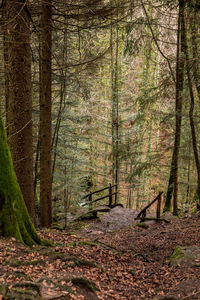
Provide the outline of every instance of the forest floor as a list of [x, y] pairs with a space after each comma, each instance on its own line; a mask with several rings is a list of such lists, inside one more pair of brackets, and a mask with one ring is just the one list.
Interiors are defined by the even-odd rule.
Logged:
[[103, 229], [99, 227], [99, 221], [88, 221], [88, 231], [83, 230], [85, 223], [81, 222], [72, 224], [67, 231], [51, 230], [39, 230], [40, 237], [54, 241], [54, 245], [50, 247], [41, 246], [27, 247], [13, 239], [0, 238], [0, 299], [86, 299], [90, 300], [101, 299], [132, 299], [136, 300], [147, 299], [155, 300], [160, 299], [200, 299], [200, 261], [191, 266], [183, 265], [171, 266], [169, 259], [174, 249], [178, 246], [200, 246], [200, 215], [196, 214], [178, 217], [167, 216], [169, 223], [163, 222], [151, 223], [144, 227], [133, 225], [123, 228], [106, 231], [106, 225]]

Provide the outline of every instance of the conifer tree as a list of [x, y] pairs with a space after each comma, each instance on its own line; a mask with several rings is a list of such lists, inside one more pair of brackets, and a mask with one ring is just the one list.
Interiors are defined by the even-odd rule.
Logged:
[[35, 221], [35, 211], [33, 195], [33, 151], [32, 128], [32, 106], [31, 83], [31, 58], [30, 35], [30, 19], [27, 2], [10, 0], [3, 1], [4, 37], [5, 80], [6, 86], [5, 90], [6, 98], [8, 138], [14, 164], [15, 170], [22, 193], [30, 215], [33, 221]]
[[41, 63], [41, 76], [40, 89], [41, 93], [40, 98], [40, 196], [41, 216], [41, 220], [40, 222], [42, 226], [49, 227], [52, 221], [52, 157], [51, 114], [51, 51], [52, 45], [51, 40], [52, 24], [51, 26], [52, 12], [52, 7], [51, 0], [42, 0], [41, 3], [42, 8], [41, 23], [41, 57], [40, 55]]

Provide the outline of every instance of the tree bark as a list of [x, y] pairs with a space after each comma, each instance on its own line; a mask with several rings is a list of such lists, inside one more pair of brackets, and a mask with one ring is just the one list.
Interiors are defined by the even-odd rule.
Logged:
[[167, 192], [165, 200], [165, 204], [163, 210], [164, 213], [169, 211], [171, 210], [172, 202], [172, 197], [174, 189], [174, 150], [173, 148], [172, 161], [171, 160], [170, 174], [168, 184]]
[[52, 203], [51, 199], [52, 191], [52, 146], [51, 123], [51, 17], [52, 13], [51, 0], [41, 0], [42, 7], [41, 26], [41, 79], [40, 86], [41, 90], [40, 103], [40, 193], [41, 215], [41, 226], [48, 227], [51, 225], [52, 219]]
[[[174, 154], [173, 152], [174, 158], [174, 188], [173, 209], [173, 214], [176, 215], [178, 214], [177, 205], [178, 207], [178, 177], [179, 157], [180, 139], [181, 135], [181, 131], [182, 111], [182, 94], [183, 90], [184, 72], [184, 60], [182, 55], [183, 47], [183, 33], [182, 22], [184, 10], [184, 2], [180, 0], [179, 5], [178, 30], [177, 37], [177, 56], [176, 77], [176, 126], [175, 133]], [[180, 42], [181, 39], [181, 43]], [[181, 48], [180, 47], [181, 44]]]
[[2, 120], [0, 115], [0, 175], [0, 235], [7, 237], [11, 236], [24, 243], [28, 245], [38, 244], [42, 243], [32, 223], [28, 213], [27, 208], [24, 202], [23, 198], [17, 179], [12, 161], [11, 154], [8, 145], [5, 130], [4, 131]]
[[32, 113], [31, 82], [31, 59], [30, 36], [30, 20], [27, 8], [27, 1], [5, 0], [3, 8], [5, 24], [5, 30], [4, 41], [5, 51], [4, 55], [6, 66], [6, 101], [7, 111], [8, 139], [16, 173], [21, 190], [32, 221], [35, 221], [35, 212], [33, 192], [33, 151], [32, 128]]
[[200, 204], [200, 165], [198, 149], [197, 142], [196, 131], [193, 117], [195, 102], [194, 92], [193, 91], [192, 80], [190, 72], [190, 65], [188, 49], [187, 37], [187, 33], [185, 23], [185, 19], [183, 16], [182, 22], [184, 42], [184, 51], [186, 62], [186, 68], [187, 74], [188, 84], [190, 95], [190, 100], [191, 100], [190, 104], [190, 108], [189, 115], [190, 123], [192, 138], [192, 142], [194, 155], [197, 172], [197, 188], [198, 200], [198, 204]]

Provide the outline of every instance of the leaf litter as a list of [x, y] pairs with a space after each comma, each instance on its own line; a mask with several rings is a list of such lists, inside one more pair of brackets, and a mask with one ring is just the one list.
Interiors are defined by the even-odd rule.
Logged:
[[68, 231], [48, 230], [38, 231], [42, 238], [53, 240], [55, 244], [51, 247], [35, 246], [31, 248], [23, 245], [14, 239], [0, 238], [0, 299], [92, 299], [132, 299], [136, 300], [145, 299], [171, 299], [186, 299], [200, 299], [200, 265], [187, 266], [179, 265], [175, 267], [170, 265], [169, 258], [177, 246], [200, 246], [200, 216], [196, 214], [191, 216], [180, 218], [170, 217], [170, 223], [158, 223], [150, 224], [148, 228], [139, 227], [134, 225], [95, 236], [95, 221], [90, 223], [91, 231], [94, 225], [94, 234], [85, 234], [80, 230], [72, 234]]

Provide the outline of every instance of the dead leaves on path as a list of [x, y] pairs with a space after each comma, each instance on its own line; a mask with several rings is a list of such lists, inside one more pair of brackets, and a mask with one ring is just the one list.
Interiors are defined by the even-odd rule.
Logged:
[[199, 231], [200, 217], [183, 219], [175, 219], [169, 224], [154, 224], [148, 229], [135, 227], [121, 230], [101, 237], [100, 241], [91, 241], [85, 238], [53, 230], [40, 232], [41, 236], [53, 240], [56, 244], [52, 247], [25, 247], [13, 239], [0, 238], [0, 299], [11, 299], [8, 295], [21, 295], [19, 299], [116, 299], [161, 299], [165, 295], [171, 293], [179, 287], [178, 291], [175, 295], [179, 299], [184, 296], [184, 287], [189, 280], [194, 283], [193, 291], [188, 289], [185, 293], [192, 297], [192, 292], [197, 298], [200, 284], [200, 273], [198, 267], [173, 267], [169, 265], [168, 259], [176, 245], [200, 245], [200, 235]]

